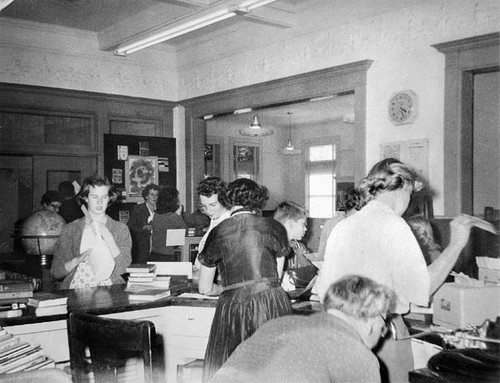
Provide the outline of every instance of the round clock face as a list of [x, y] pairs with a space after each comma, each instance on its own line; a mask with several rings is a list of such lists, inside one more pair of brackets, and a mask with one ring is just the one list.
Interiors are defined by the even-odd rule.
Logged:
[[407, 123], [413, 121], [415, 117], [416, 113], [416, 95], [408, 91], [403, 92], [399, 92], [392, 96], [389, 103], [389, 117], [391, 121], [397, 124]]

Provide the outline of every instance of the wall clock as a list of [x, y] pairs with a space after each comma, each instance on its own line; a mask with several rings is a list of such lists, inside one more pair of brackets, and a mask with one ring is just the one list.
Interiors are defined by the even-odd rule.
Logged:
[[393, 123], [397, 125], [402, 124], [407, 124], [413, 122], [416, 118], [418, 114], [418, 97], [414, 91], [408, 90], [398, 91], [392, 95], [389, 101], [388, 110], [389, 114], [389, 118]]

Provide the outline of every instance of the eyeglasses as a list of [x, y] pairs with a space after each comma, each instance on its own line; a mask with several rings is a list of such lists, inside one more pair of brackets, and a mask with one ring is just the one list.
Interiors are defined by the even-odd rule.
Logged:
[[397, 331], [394, 323], [390, 317], [388, 318], [383, 317], [385, 316], [380, 315], [380, 318], [384, 321], [384, 325], [381, 330], [381, 338], [385, 338], [389, 337], [395, 340], [397, 339]]
[[52, 203], [50, 204], [51, 208], [53, 208], [55, 210], [59, 210], [61, 206], [61, 205], [56, 203]]

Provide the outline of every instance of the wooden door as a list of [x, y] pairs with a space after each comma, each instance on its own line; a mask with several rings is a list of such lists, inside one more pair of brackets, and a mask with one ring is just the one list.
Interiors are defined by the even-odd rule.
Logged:
[[76, 181], [81, 185], [83, 180], [97, 171], [97, 157], [93, 156], [82, 157], [62, 156], [33, 156], [33, 206], [39, 206], [42, 195], [48, 190], [57, 190], [59, 183], [63, 181]]

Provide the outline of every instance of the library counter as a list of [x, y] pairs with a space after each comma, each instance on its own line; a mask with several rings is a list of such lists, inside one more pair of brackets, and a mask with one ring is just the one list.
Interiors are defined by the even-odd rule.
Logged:
[[[172, 277], [171, 284], [171, 296], [151, 302], [130, 300], [128, 292], [124, 291], [126, 285], [117, 285], [84, 289], [55, 291], [55, 293], [68, 297], [68, 313], [77, 310], [111, 318], [133, 320], [147, 320], [153, 322], [157, 333], [162, 339], [166, 382], [175, 382], [177, 366], [193, 359], [203, 359], [217, 302], [214, 300], [177, 297], [184, 292], [195, 293], [198, 288], [185, 278]], [[20, 317], [0, 319], [0, 325], [13, 334], [28, 342], [41, 344], [45, 355], [61, 365], [67, 364], [69, 360], [67, 321], [69, 314], [45, 316], [38, 317], [30, 314], [28, 309], [26, 314]]]
[[197, 292], [197, 288], [193, 285], [191, 281], [184, 278], [177, 278], [173, 275], [171, 285], [171, 296], [155, 301], [142, 301], [129, 299], [129, 293], [125, 291], [126, 284], [71, 290], [66, 290], [52, 291], [56, 294], [68, 297], [68, 314], [51, 315], [43, 316], [35, 316], [32, 312], [29, 307], [21, 317], [5, 318], [0, 318], [0, 325], [4, 327], [8, 326], [52, 321], [56, 320], [67, 319], [69, 312], [77, 310], [96, 315], [105, 315], [129, 311], [155, 308], [159, 307], [172, 306], [215, 307], [218, 300], [183, 298], [177, 296], [186, 292]]

